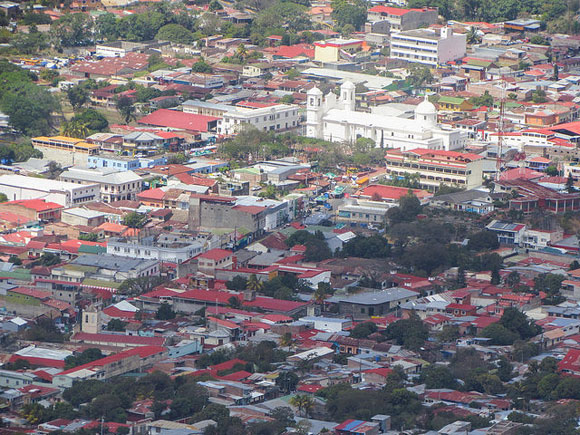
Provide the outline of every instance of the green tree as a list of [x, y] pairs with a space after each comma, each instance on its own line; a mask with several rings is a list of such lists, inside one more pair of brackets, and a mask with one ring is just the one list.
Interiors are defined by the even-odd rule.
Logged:
[[406, 82], [410, 85], [414, 87], [421, 87], [426, 84], [432, 83], [434, 79], [429, 67], [414, 63], [408, 67], [408, 75], [406, 78]]
[[119, 332], [125, 331], [125, 330], [127, 323], [122, 321], [119, 319], [113, 318], [108, 322], [107, 326], [107, 330], [110, 331], [121, 331]]
[[164, 302], [159, 307], [155, 314], [156, 319], [161, 320], [170, 320], [175, 318], [176, 317], [176, 313], [175, 312], [169, 304]]
[[431, 364], [424, 369], [421, 376], [427, 388], [432, 389], [449, 388], [454, 389], [458, 384], [450, 369], [446, 366], [434, 364]]
[[365, 23], [367, 14], [367, 6], [365, 1], [361, 0], [332, 0], [332, 10], [333, 8], [332, 16], [339, 27], [343, 27], [346, 25], [351, 25], [356, 30], [360, 29], [363, 24]]
[[230, 280], [226, 282], [226, 287], [230, 290], [245, 290], [247, 286], [247, 279], [239, 275], [236, 275]]
[[297, 394], [290, 399], [289, 403], [293, 406], [297, 408], [300, 415], [308, 416], [311, 410], [314, 405], [314, 401], [312, 397], [304, 394]]
[[488, 91], [485, 91], [483, 95], [477, 97], [473, 97], [469, 99], [470, 103], [474, 105], [474, 106], [483, 107], [481, 106], [489, 107], [493, 107], [494, 102], [493, 98], [489, 93]]
[[500, 323], [494, 323], [484, 328], [481, 334], [483, 337], [490, 338], [490, 344], [503, 346], [508, 345], [512, 345], [515, 341], [519, 339], [519, 334], [508, 329]]
[[79, 110], [88, 100], [89, 96], [88, 92], [86, 88], [80, 85], [76, 85], [68, 88], [67, 91], [67, 97], [72, 107], [75, 111]]
[[521, 279], [520, 275], [517, 271], [513, 271], [509, 273], [505, 279], [505, 284], [509, 287], [513, 289], [515, 287], [519, 285]]
[[50, 36], [52, 41], [55, 46], [60, 47], [85, 46], [93, 43], [93, 20], [88, 14], [67, 13], [54, 22], [51, 27]]
[[79, 240], [89, 241], [93, 242], [97, 242], [98, 240], [98, 234], [94, 233], [89, 233], [85, 234], [80, 234], [79, 236]]
[[402, 319], [388, 325], [388, 326], [384, 333], [388, 339], [394, 340], [397, 344], [402, 345], [412, 350], [417, 350], [424, 345], [424, 341], [429, 337], [429, 331], [427, 327], [419, 318], [416, 314], [412, 314], [408, 319]]
[[38, 86], [33, 82], [34, 76], [30, 73], [4, 60], [0, 60], [0, 110], [8, 116], [11, 126], [22, 134], [29, 136], [48, 134], [52, 131], [52, 110], [59, 110], [58, 101], [45, 89]]
[[358, 235], [356, 237], [348, 241], [343, 247], [339, 255], [346, 257], [377, 258], [384, 258], [389, 257], [391, 253], [390, 246], [387, 240], [379, 235], [372, 235], [367, 237]]
[[167, 278], [160, 276], [143, 276], [136, 278], [130, 278], [123, 281], [119, 287], [118, 292], [123, 295], [132, 296], [137, 296], [151, 291], [155, 288], [167, 282]]
[[358, 339], [362, 338], [366, 338], [373, 333], [377, 332], [378, 328], [376, 324], [372, 322], [364, 322], [357, 325], [352, 329], [350, 333], [350, 337]]
[[532, 321], [528, 319], [526, 315], [517, 309], [512, 307], [509, 307], [505, 309], [499, 323], [507, 329], [518, 334], [522, 340], [525, 340], [533, 337], [537, 335], [541, 332], [541, 328]]
[[126, 124], [135, 119], [135, 108], [132, 101], [129, 97], [125, 96], [121, 96], [117, 101], [116, 105], [117, 109], [123, 118]]
[[144, 226], [147, 221], [147, 215], [135, 212], [131, 212], [124, 216], [122, 220], [122, 224], [131, 228], [140, 228]]
[[488, 230], [484, 230], [477, 233], [473, 234], [469, 236], [468, 249], [476, 251], [491, 250], [497, 249], [499, 246], [499, 242], [496, 233]]
[[155, 39], [163, 41], [169, 41], [174, 43], [183, 44], [190, 44], [195, 40], [193, 33], [182, 25], [171, 23], [172, 24], [167, 24], [160, 28], [156, 35]]
[[559, 171], [556, 165], [551, 165], [547, 167], [545, 171], [548, 176], [557, 176], [559, 175]]

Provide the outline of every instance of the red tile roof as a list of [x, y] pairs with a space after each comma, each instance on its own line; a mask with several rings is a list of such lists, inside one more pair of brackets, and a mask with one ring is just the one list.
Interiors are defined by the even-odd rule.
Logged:
[[[87, 369], [93, 369], [107, 365], [124, 359], [137, 354], [140, 358], [145, 358], [149, 356], [164, 352], [167, 350], [165, 347], [157, 345], [149, 345], [127, 350], [88, 363], [59, 373], [59, 375], [64, 375], [77, 372], [77, 371]], [[90, 334], [93, 335], [104, 335], [102, 334]], [[145, 338], [144, 336], [139, 338]]]
[[232, 256], [233, 252], [232, 251], [223, 249], [216, 248], [208, 251], [197, 256], [199, 257], [196, 258], [200, 258], [207, 259], [217, 261], [224, 259], [230, 256]]
[[82, 332], [78, 332], [71, 337], [71, 341], [76, 342], [99, 342], [105, 344], [122, 344], [140, 346], [162, 346], [165, 342], [165, 337], [149, 337], [133, 336], [118, 334], [95, 334]]
[[51, 297], [51, 293], [50, 292], [33, 289], [29, 288], [21, 287], [15, 287], [17, 288], [10, 289], [7, 291], [30, 297], [45, 300], [43, 299], [47, 299]]
[[53, 202], [47, 202], [43, 199], [30, 199], [26, 200], [20, 200], [10, 201], [3, 204], [10, 205], [17, 205], [34, 210], [38, 212], [65, 208], [61, 205]]
[[[358, 196], [371, 198], [377, 197], [383, 200], [398, 200], [402, 197], [408, 194], [409, 190], [408, 188], [398, 187], [376, 184], [372, 184], [355, 193], [353, 196]], [[420, 199], [427, 198], [433, 196], [429, 192], [418, 189], [412, 189], [413, 193]]]
[[195, 114], [186, 113], [179, 111], [167, 109], [160, 109], [142, 118], [138, 121], [140, 124], [160, 126], [161, 127], [167, 127], [191, 131], [202, 132], [207, 132], [209, 123], [219, 120], [222, 118]]

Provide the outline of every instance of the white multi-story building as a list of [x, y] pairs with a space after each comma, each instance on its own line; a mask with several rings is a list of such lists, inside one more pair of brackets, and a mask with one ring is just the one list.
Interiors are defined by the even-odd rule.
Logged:
[[293, 105], [279, 104], [273, 104], [266, 107], [252, 107], [251, 103], [248, 107], [241, 107], [222, 104], [211, 103], [195, 100], [187, 100], [183, 105], [183, 112], [212, 116], [221, 117], [217, 124], [217, 132], [221, 134], [236, 134], [243, 125], [250, 125], [262, 131], [279, 131], [292, 129], [298, 126], [300, 117], [297, 106]]
[[325, 98], [319, 89], [315, 87], [308, 91], [307, 98], [307, 117], [306, 136], [337, 142], [354, 142], [360, 137], [368, 138], [374, 140], [377, 146], [388, 148], [399, 148], [404, 151], [419, 148], [423, 148], [435, 150], [453, 150], [463, 148], [467, 140], [467, 133], [437, 124], [437, 108], [426, 99], [416, 107], [413, 119], [383, 115], [375, 111], [371, 113], [355, 111], [355, 85], [347, 80], [341, 87], [340, 98], [331, 92]]
[[391, 57], [428, 65], [438, 66], [463, 57], [466, 55], [466, 34], [454, 34], [451, 28], [445, 27], [440, 30], [428, 29], [417, 29], [391, 34]]
[[4, 193], [11, 201], [15, 200], [34, 199], [44, 199], [48, 202], [54, 202], [68, 208], [69, 207], [100, 200], [100, 186], [95, 183], [80, 185], [62, 181], [53, 180], [42, 178], [28, 177], [20, 175], [4, 175], [0, 177], [0, 193]]
[[97, 169], [77, 168], [73, 167], [66, 170], [60, 176], [60, 180], [77, 184], [98, 184], [100, 187], [100, 195], [103, 202], [111, 202], [121, 200], [135, 200], [137, 194], [142, 191], [142, 178], [132, 171], [119, 171], [103, 168]]
[[298, 107], [293, 105], [279, 104], [254, 109], [246, 108], [234, 108], [223, 115], [222, 119], [218, 121], [217, 132], [223, 134], [236, 134], [242, 125], [251, 125], [259, 130], [266, 131], [278, 131], [292, 129], [298, 127], [299, 118]]

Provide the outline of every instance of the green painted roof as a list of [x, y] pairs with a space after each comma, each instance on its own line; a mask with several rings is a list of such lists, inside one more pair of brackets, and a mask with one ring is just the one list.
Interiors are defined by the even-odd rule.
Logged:
[[93, 254], [106, 253], [107, 250], [106, 247], [101, 246], [97, 245], [91, 246], [93, 245], [81, 245], [78, 250], [79, 253], [86, 253]]
[[121, 284], [120, 282], [108, 281], [101, 280], [95, 279], [84, 279], [82, 282], [83, 285], [97, 287], [109, 288], [113, 289], [117, 289], [119, 288]]
[[23, 281], [31, 281], [31, 275], [29, 270], [21, 269], [17, 269], [9, 272], [1, 272], [1, 277], [12, 278]]
[[245, 167], [247, 168], [242, 168], [233, 170], [234, 173], [245, 173], [256, 174], [260, 174], [260, 169], [256, 168], [255, 168]]
[[445, 96], [441, 96], [438, 101], [440, 103], [459, 104], [463, 103], [465, 100], [464, 98], [456, 97]]

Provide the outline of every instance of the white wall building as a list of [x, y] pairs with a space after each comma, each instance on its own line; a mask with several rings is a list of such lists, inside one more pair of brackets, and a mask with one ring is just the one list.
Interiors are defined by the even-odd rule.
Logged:
[[303, 322], [312, 323], [315, 329], [324, 331], [329, 332], [340, 332], [352, 326], [352, 320], [343, 318], [331, 318], [316, 316], [309, 316], [298, 319]]
[[266, 131], [276, 131], [292, 129], [297, 127], [300, 119], [297, 105], [275, 104], [265, 107], [260, 107], [254, 108], [233, 106], [225, 104], [213, 103], [205, 102], [197, 100], [189, 100], [183, 103], [183, 112], [212, 116], [221, 117], [217, 125], [217, 132], [221, 134], [236, 134], [243, 125], [251, 125], [259, 130]]
[[223, 119], [218, 120], [217, 132], [223, 134], [236, 134], [242, 125], [247, 124], [251, 125], [259, 130], [266, 131], [276, 131], [292, 129], [297, 127], [299, 119], [298, 107], [293, 105], [278, 104], [272, 106], [254, 109], [244, 108], [234, 108], [223, 115]]
[[33, 199], [45, 199], [46, 201], [58, 203], [66, 208], [77, 205], [100, 200], [100, 186], [96, 184], [80, 185], [62, 181], [53, 180], [42, 178], [28, 177], [20, 175], [4, 175], [0, 177], [0, 193], [4, 193], [10, 201], [14, 200]]
[[454, 34], [451, 28], [445, 27], [441, 31], [430, 29], [417, 29], [391, 34], [391, 57], [406, 60], [410, 62], [416, 62], [434, 66], [442, 65], [448, 62], [466, 56], [466, 34]]
[[112, 169], [101, 168], [97, 169], [79, 168], [74, 167], [66, 170], [60, 176], [60, 180], [77, 184], [96, 184], [100, 185], [100, 189], [101, 199], [105, 202], [111, 202], [119, 200], [135, 200], [137, 194], [142, 191], [142, 178], [132, 171], [119, 171]]
[[416, 107], [414, 119], [410, 119], [373, 113], [359, 112], [355, 110], [355, 85], [347, 80], [341, 87], [340, 98], [331, 92], [325, 98], [319, 89], [315, 87], [309, 90], [307, 96], [307, 119], [306, 136], [337, 142], [354, 142], [360, 137], [368, 138], [374, 140], [377, 146], [381, 146], [385, 148], [399, 148], [403, 151], [419, 148], [448, 151], [463, 148], [467, 140], [467, 134], [456, 129], [441, 126], [437, 124], [437, 110], [433, 104], [425, 100]]

